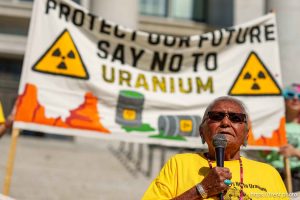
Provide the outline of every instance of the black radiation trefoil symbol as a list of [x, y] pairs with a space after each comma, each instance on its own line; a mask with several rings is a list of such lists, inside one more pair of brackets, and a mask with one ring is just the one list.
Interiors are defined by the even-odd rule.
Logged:
[[59, 48], [57, 48], [57, 50], [56, 48], [52, 54], [52, 56], [57, 57], [61, 57], [62, 61], [60, 63], [57, 67], [59, 69], [67, 69], [67, 67], [65, 63], [65, 59], [67, 58], [71, 59], [75, 59], [75, 55], [73, 51], [71, 49], [68, 53], [67, 56], [62, 55], [62, 54]]
[[253, 82], [251, 89], [254, 90], [259, 90], [261, 89], [258, 83], [257, 84], [257, 79], [264, 79], [266, 78], [265, 74], [261, 71], [259, 71], [259, 74], [258, 72], [257, 77], [252, 77], [252, 75], [248, 72], [244, 75], [243, 79], [245, 80], [249, 80], [249, 82], [252, 78]]

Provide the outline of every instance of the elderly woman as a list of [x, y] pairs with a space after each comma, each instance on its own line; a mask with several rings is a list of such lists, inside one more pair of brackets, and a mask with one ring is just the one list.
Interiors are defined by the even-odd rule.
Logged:
[[[211, 103], [206, 110], [201, 124], [199, 130], [203, 143], [206, 142], [208, 146], [208, 152], [203, 154], [197, 153], [189, 153], [176, 155], [169, 160], [162, 169], [157, 177], [152, 183], [144, 195], [143, 200], [151, 199], [155, 200], [162, 199], [190, 200], [195, 199], [270, 199], [274, 198], [284, 199], [288, 199], [284, 184], [276, 169], [267, 164], [247, 159], [240, 156], [240, 147], [245, 144], [246, 146], [249, 128], [249, 119], [245, 107], [241, 101], [230, 97], [220, 97]], [[213, 143], [213, 139], [216, 134], [220, 134], [227, 139], [227, 144], [224, 155], [225, 157], [224, 167], [216, 167], [215, 149]]]

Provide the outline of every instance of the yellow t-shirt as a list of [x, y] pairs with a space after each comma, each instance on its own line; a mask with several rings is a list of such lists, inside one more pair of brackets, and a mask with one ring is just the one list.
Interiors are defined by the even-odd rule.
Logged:
[[[142, 199], [145, 200], [154, 200], [171, 199], [183, 193], [202, 181], [209, 171], [210, 170], [208, 162], [203, 154], [193, 153], [187, 153], [183, 154], [178, 154], [172, 157], [164, 166], [157, 177], [153, 181], [145, 193]], [[244, 190], [245, 195], [243, 199], [288, 199], [286, 189], [282, 180], [275, 168], [267, 164], [247, 159], [242, 157], [243, 170], [244, 174]], [[225, 161], [224, 166], [230, 169], [232, 176], [231, 180], [233, 183], [230, 188], [224, 196], [224, 199], [239, 199], [240, 195], [240, 167], [239, 160], [232, 161]], [[212, 166], [216, 167], [216, 162], [212, 161]], [[220, 197], [217, 196], [209, 199], [217, 199]]]
[[4, 111], [3, 113], [3, 111], [1, 101], [0, 104], [0, 124], [5, 123]]

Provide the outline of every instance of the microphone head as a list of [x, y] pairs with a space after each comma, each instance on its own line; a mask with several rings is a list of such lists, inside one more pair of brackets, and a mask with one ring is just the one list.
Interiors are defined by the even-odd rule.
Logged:
[[223, 148], [225, 149], [227, 145], [227, 141], [225, 135], [223, 134], [217, 133], [219, 134], [216, 134], [213, 138], [213, 146], [216, 148]]

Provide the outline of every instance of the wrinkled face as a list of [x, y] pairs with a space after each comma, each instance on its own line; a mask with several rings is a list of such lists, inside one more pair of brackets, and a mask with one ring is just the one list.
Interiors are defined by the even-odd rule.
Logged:
[[[200, 128], [200, 133], [208, 145], [209, 149], [214, 148], [212, 142], [214, 136], [218, 133], [224, 134], [227, 140], [227, 144], [226, 151], [230, 150], [235, 151], [240, 148], [244, 141], [248, 136], [248, 131], [247, 122], [232, 122], [227, 115], [223, 119], [218, 121], [207, 118], [203, 124]], [[243, 113], [245, 114], [243, 110], [239, 104], [233, 101], [227, 100], [221, 100], [223, 101], [218, 101], [213, 105], [209, 111], [214, 111], [230, 113]]]
[[294, 111], [300, 112], [300, 100], [298, 99], [292, 98], [294, 99], [285, 99], [285, 101], [286, 109]]

